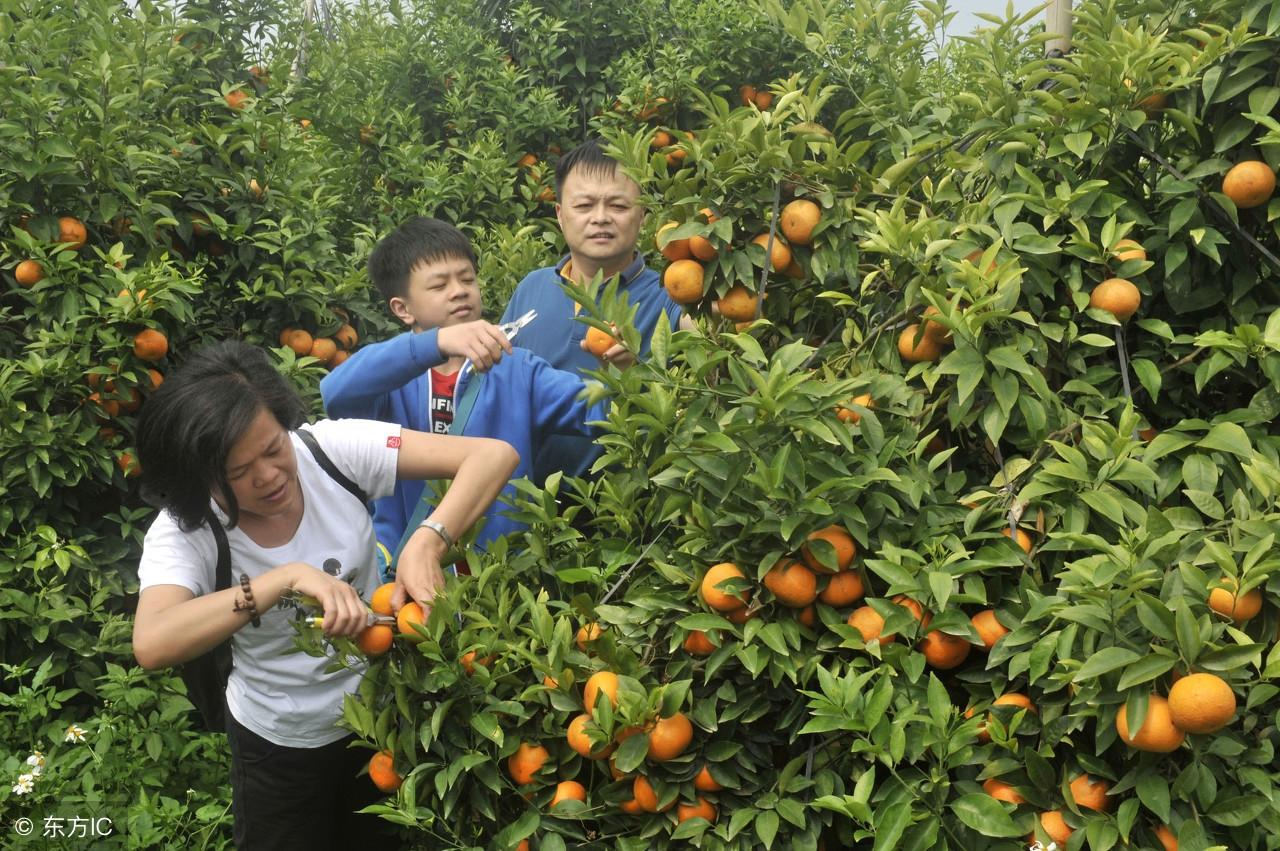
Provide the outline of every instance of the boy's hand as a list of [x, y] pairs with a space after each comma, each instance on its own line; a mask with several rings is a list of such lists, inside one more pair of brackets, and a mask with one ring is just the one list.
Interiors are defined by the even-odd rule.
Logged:
[[[611, 363], [621, 369], [625, 370], [636, 363], [636, 355], [621, 343], [613, 345], [597, 357], [604, 363]], [[589, 351], [585, 338], [579, 346], [585, 351]]]
[[512, 345], [498, 326], [484, 320], [478, 320], [438, 329], [437, 341], [441, 354], [446, 357], [462, 357], [470, 359], [476, 372], [485, 372], [501, 359], [503, 353], [511, 353]]

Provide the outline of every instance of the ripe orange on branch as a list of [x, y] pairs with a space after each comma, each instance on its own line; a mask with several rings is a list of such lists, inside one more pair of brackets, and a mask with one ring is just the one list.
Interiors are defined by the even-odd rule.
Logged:
[[1115, 721], [1116, 729], [1122, 741], [1137, 750], [1158, 753], [1169, 753], [1178, 749], [1185, 739], [1185, 733], [1173, 723], [1168, 701], [1160, 695], [1152, 694], [1149, 699], [1147, 711], [1141, 729], [1131, 732], [1127, 719], [1127, 706], [1123, 705], [1119, 708]]
[[991, 797], [1014, 804], [1021, 804], [1026, 802], [1025, 798], [1018, 793], [1011, 785], [996, 778], [990, 778], [983, 783], [983, 788]]
[[704, 278], [705, 274], [703, 266], [697, 261], [690, 259], [681, 259], [670, 264], [665, 271], [663, 277], [664, 288], [673, 301], [682, 305], [692, 304], [701, 300], [705, 292]]
[[1235, 580], [1228, 577], [1223, 579], [1219, 586], [1212, 589], [1208, 598], [1208, 605], [1210, 609], [1239, 623], [1249, 620], [1258, 615], [1262, 607], [1263, 599], [1260, 589], [1255, 588], [1243, 594], [1234, 593], [1238, 586]]
[[900, 333], [897, 339], [897, 349], [903, 360], [909, 363], [934, 362], [940, 359], [942, 352], [940, 340], [922, 332], [920, 323], [912, 323], [905, 327]]
[[584, 713], [575, 717], [568, 726], [566, 733], [566, 739], [571, 749], [583, 757], [592, 760], [604, 759], [611, 755], [615, 748], [615, 745], [607, 745], [594, 751], [585, 729], [587, 724], [591, 719], [590, 714]]
[[718, 813], [715, 807], [700, 796], [696, 800], [696, 804], [680, 804], [677, 808], [677, 820], [681, 823], [693, 818], [702, 818], [712, 823], [716, 821]]
[[815, 203], [807, 199], [796, 199], [786, 205], [780, 214], [779, 227], [786, 238], [791, 244], [811, 245], [813, 232], [821, 220], [821, 208]]
[[722, 316], [730, 320], [741, 322], [749, 321], [755, 319], [759, 302], [758, 296], [750, 292], [744, 285], [738, 284], [728, 290], [724, 296], [717, 301], [717, 305]]
[[38, 261], [28, 259], [20, 262], [16, 267], [14, 273], [16, 282], [21, 286], [29, 288], [33, 286], [45, 277], [44, 269]]
[[720, 563], [708, 569], [700, 584], [700, 593], [703, 600], [710, 608], [723, 612], [731, 612], [745, 607], [750, 600], [751, 594], [749, 589], [730, 591], [719, 587], [722, 582], [732, 579], [746, 579], [741, 570], [734, 563]]
[[1058, 810], [1043, 812], [1040, 817], [1040, 825], [1045, 834], [1056, 843], [1064, 847], [1073, 832], [1072, 828], [1066, 824], [1063, 814]]
[[918, 646], [931, 666], [940, 670], [949, 670], [962, 664], [971, 652], [972, 646], [967, 639], [935, 629], [926, 634]]
[[661, 237], [664, 232], [679, 227], [677, 222], [669, 222], [659, 227], [655, 239], [655, 245], [660, 246], [659, 250], [663, 257], [672, 262], [685, 259], [692, 257], [689, 238], [671, 240], [664, 247], [661, 243]]
[[376, 753], [371, 757], [368, 767], [368, 773], [371, 780], [378, 789], [386, 794], [396, 791], [402, 783], [403, 779], [399, 773], [395, 770], [393, 757], [390, 751], [383, 750]]
[[1175, 682], [1169, 692], [1168, 707], [1173, 724], [1185, 732], [1199, 734], [1214, 733], [1229, 724], [1235, 713], [1237, 706], [1235, 694], [1225, 680], [1215, 675], [1207, 673], [1192, 673]]
[[780, 234], [774, 234], [772, 246], [769, 246], [769, 233], [762, 233], [753, 238], [751, 242], [764, 248], [769, 252], [770, 263], [773, 271], [782, 271], [788, 267], [792, 260], [792, 253]]
[[1135, 240], [1126, 238], [1118, 241], [1112, 249], [1112, 255], [1117, 262], [1126, 262], [1132, 260], [1138, 260], [1143, 261], [1147, 260], [1147, 254], [1143, 246]]
[[1239, 209], [1249, 209], [1263, 205], [1272, 197], [1276, 183], [1276, 174], [1267, 163], [1256, 160], [1247, 160], [1234, 165], [1223, 178], [1222, 191]]
[[1132, 282], [1121, 278], [1110, 278], [1097, 285], [1090, 294], [1089, 307], [1108, 311], [1121, 322], [1125, 322], [1137, 312], [1141, 303], [1141, 293]]
[[63, 216], [58, 219], [59, 236], [58, 234], [58, 243], [67, 243], [72, 250], [79, 250], [85, 243], [87, 239], [87, 233], [84, 223], [77, 218], [70, 216]]
[[865, 587], [861, 574], [856, 570], [844, 570], [831, 575], [827, 585], [819, 595], [819, 599], [824, 603], [835, 608], [841, 608], [850, 605], [863, 597], [865, 593]]
[[723, 790], [723, 786], [713, 778], [707, 765], [703, 765], [698, 773], [693, 780], [694, 788], [700, 791], [709, 791], [711, 792]]
[[572, 780], [558, 782], [549, 807], [553, 809], [563, 801], [574, 800], [581, 802], [586, 802], [586, 789], [580, 782]]
[[594, 713], [597, 705], [599, 695], [603, 692], [614, 707], [618, 705], [618, 693], [619, 681], [617, 674], [610, 671], [598, 671], [589, 677], [584, 687], [584, 705], [588, 713]]
[[[861, 418], [861, 414], [851, 407], [840, 406], [836, 410], [837, 418], [843, 422], [855, 424], [859, 423]], [[850, 405], [857, 405], [869, 409], [874, 409], [875, 405], [873, 397], [869, 394], [862, 394], [851, 398]]]
[[423, 641], [423, 636], [417, 631], [416, 626], [425, 624], [426, 615], [420, 604], [414, 600], [404, 604], [397, 614], [397, 623], [399, 635], [413, 643], [417, 643]]
[[868, 642], [878, 639], [882, 645], [895, 642], [895, 637], [892, 633], [886, 637], [882, 635], [885, 622], [882, 616], [869, 605], [864, 605], [854, 610], [847, 620], [847, 624], [859, 632], [864, 642]]
[[619, 343], [619, 339], [600, 329], [592, 326], [587, 329], [585, 336], [586, 350], [598, 358], [602, 358], [607, 351]]
[[682, 645], [684, 650], [692, 655], [699, 656], [708, 656], [716, 650], [716, 646], [711, 640], [707, 633], [699, 630], [691, 630]]
[[154, 329], [144, 329], [135, 335], [133, 343], [133, 351], [136, 356], [145, 361], [154, 362], [163, 359], [168, 351], [168, 339], [163, 333]]
[[357, 645], [367, 656], [379, 656], [387, 652], [393, 644], [394, 632], [391, 627], [383, 624], [375, 624], [364, 629], [357, 637]]
[[853, 538], [843, 527], [834, 524], [810, 533], [806, 539], [806, 543], [801, 549], [801, 555], [804, 562], [808, 567], [818, 573], [833, 573], [832, 569], [821, 562], [810, 545], [821, 540], [834, 549], [836, 571], [843, 571], [848, 569], [856, 556], [856, 546]]
[[507, 764], [508, 771], [515, 783], [519, 786], [529, 785], [534, 782], [537, 774], [547, 762], [550, 757], [549, 751], [541, 745], [535, 745], [525, 742], [521, 742], [515, 753], [508, 757]]
[[983, 642], [979, 649], [985, 651], [990, 651], [994, 646], [996, 642], [1010, 631], [998, 621], [994, 610], [988, 609], [976, 614], [971, 618], [971, 622], [978, 633]]
[[763, 579], [764, 586], [785, 606], [792, 608], [802, 608], [813, 602], [817, 595], [817, 582], [814, 573], [804, 565], [788, 559], [781, 559], [768, 571]]
[[1069, 786], [1070, 792], [1076, 805], [1081, 809], [1090, 809], [1100, 812], [1109, 812], [1111, 807], [1111, 799], [1108, 793], [1110, 787], [1108, 783], [1102, 780], [1095, 780], [1085, 772], [1072, 780]]
[[672, 760], [684, 753], [692, 741], [693, 729], [691, 722], [683, 713], [678, 712], [667, 718], [659, 718], [648, 732], [649, 747], [648, 758], [660, 762]]
[[579, 650], [587, 652], [590, 644], [600, 639], [603, 633], [603, 629], [599, 623], [591, 622], [582, 625], [577, 632], [575, 638], [575, 643]]

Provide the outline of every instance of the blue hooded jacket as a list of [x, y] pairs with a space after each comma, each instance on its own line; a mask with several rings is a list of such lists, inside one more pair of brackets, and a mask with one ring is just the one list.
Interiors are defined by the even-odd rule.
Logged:
[[[504, 354], [485, 376], [462, 434], [504, 440], [516, 449], [521, 458], [512, 478], [528, 477], [535, 454], [551, 435], [572, 435], [590, 440], [598, 431], [587, 423], [607, 419], [607, 399], [589, 407], [580, 396], [586, 385], [578, 375], [556, 369], [527, 350], [515, 347], [510, 355]], [[429, 370], [445, 362], [438, 345], [438, 328], [419, 333], [407, 331], [389, 340], [365, 345], [321, 381], [320, 388], [326, 411], [330, 418], [363, 418], [394, 422], [413, 430], [428, 431]], [[374, 527], [378, 540], [394, 553], [425, 488], [422, 481], [400, 480], [391, 495], [373, 502]], [[485, 525], [475, 543], [481, 549], [497, 538], [525, 527], [504, 514], [515, 491], [509, 483], [485, 514]], [[455, 409], [474, 373], [470, 360], [461, 368], [454, 391]]]

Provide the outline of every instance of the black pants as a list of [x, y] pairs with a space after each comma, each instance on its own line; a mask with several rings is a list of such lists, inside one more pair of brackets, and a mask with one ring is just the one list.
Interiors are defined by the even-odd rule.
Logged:
[[346, 851], [376, 844], [379, 849], [399, 847], [396, 826], [374, 815], [360, 815], [354, 812], [385, 797], [366, 776], [356, 776], [372, 754], [368, 749], [348, 747], [354, 735], [318, 748], [291, 748], [275, 744], [250, 731], [228, 714], [228, 736], [232, 757], [232, 776], [234, 839], [237, 849], [320, 851]]

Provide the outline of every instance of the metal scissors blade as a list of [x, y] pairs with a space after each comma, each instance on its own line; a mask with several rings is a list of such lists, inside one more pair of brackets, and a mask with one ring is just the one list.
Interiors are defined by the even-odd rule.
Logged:
[[531, 309], [524, 314], [513, 321], [505, 323], [499, 326], [500, 329], [509, 340], [513, 338], [519, 330], [531, 322], [537, 317], [537, 313], [536, 309]]
[[[396, 626], [397, 620], [394, 616], [382, 615], [377, 615], [370, 612], [367, 616], [367, 626], [381, 625]], [[324, 617], [307, 617], [304, 622], [309, 626], [321, 628], [324, 626]]]

